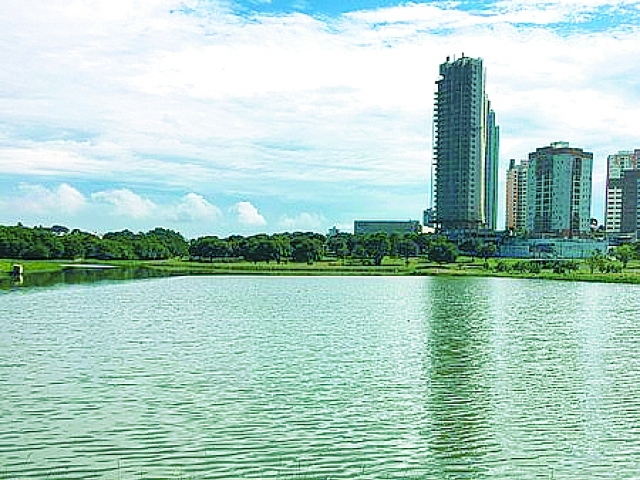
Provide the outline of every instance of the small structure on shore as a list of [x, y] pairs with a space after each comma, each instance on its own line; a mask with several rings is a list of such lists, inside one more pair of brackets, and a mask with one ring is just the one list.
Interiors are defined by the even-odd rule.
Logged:
[[23, 275], [24, 269], [22, 264], [14, 264], [10, 273], [11, 278], [15, 284], [20, 285], [24, 284], [23, 283]]

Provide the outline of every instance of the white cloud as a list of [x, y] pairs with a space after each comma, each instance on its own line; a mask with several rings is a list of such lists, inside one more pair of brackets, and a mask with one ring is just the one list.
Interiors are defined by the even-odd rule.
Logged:
[[61, 184], [57, 190], [57, 197], [59, 207], [64, 211], [75, 212], [81, 209], [85, 205], [86, 201], [84, 195], [74, 188], [66, 184]]
[[174, 205], [170, 205], [162, 208], [164, 218], [168, 220], [180, 222], [211, 221], [222, 219], [222, 213], [220, 209], [206, 200], [204, 197], [195, 193], [189, 193], [180, 199], [178, 203]]
[[284, 216], [279, 223], [280, 227], [287, 231], [323, 231], [327, 225], [327, 220], [322, 215], [303, 212], [293, 217]]
[[83, 194], [76, 189], [65, 183], [53, 188], [49, 188], [42, 185], [36, 185], [24, 183], [18, 186], [18, 198], [9, 203], [16, 209], [23, 212], [47, 214], [56, 212], [74, 214], [85, 208], [86, 200]]
[[[345, 210], [361, 218], [374, 216], [386, 189], [395, 189], [390, 197], [407, 199], [388, 206], [388, 216], [417, 217], [426, 203], [430, 171], [433, 92], [439, 64], [450, 54], [484, 57], [489, 91], [501, 128], [501, 158], [503, 170], [510, 158], [524, 158], [531, 150], [561, 138], [595, 153], [597, 189], [603, 190], [602, 175], [606, 154], [637, 147], [640, 129], [632, 107], [640, 103], [640, 45], [637, 26], [594, 32], [580, 29], [580, 23], [603, 7], [637, 9], [638, 2], [615, 0], [566, 0], [501, 2], [473, 12], [456, 8], [457, 2], [410, 3], [331, 18], [306, 15], [255, 15], [249, 20], [231, 13], [230, 2], [162, 0], [114, 1], [10, 1], [0, 17], [0, 92], [0, 174], [35, 183], [80, 180], [102, 184], [94, 200], [130, 218], [181, 221], [221, 219], [221, 212], [206, 200], [214, 193], [234, 199], [245, 192], [279, 200], [283, 210], [272, 214], [286, 225], [302, 224], [304, 219], [284, 214], [298, 208], [338, 217]], [[121, 184], [123, 178], [145, 188], [145, 192], [172, 191], [175, 199], [163, 201], [163, 207], [126, 189], [110, 190], [103, 185]], [[262, 227], [267, 221], [246, 201], [240, 220]], [[571, 21], [571, 30], [544, 26]], [[197, 15], [180, 13], [193, 8]]]
[[233, 209], [237, 214], [239, 223], [249, 226], [265, 226], [267, 223], [264, 217], [259, 213], [258, 209], [249, 202], [244, 201], [236, 204]]
[[148, 199], [144, 198], [128, 189], [125, 188], [98, 192], [92, 194], [91, 198], [96, 201], [108, 204], [113, 208], [111, 213], [117, 216], [130, 217], [136, 219], [142, 219], [152, 217], [157, 211], [158, 207], [155, 203]]
[[98, 173], [107, 166], [106, 162], [93, 158], [89, 158], [82, 156], [77, 145], [72, 142], [50, 142], [45, 144], [32, 142], [22, 142], [19, 146], [0, 148], [0, 173], [16, 175], [34, 175], [52, 177], [73, 175], [77, 172], [82, 173]]

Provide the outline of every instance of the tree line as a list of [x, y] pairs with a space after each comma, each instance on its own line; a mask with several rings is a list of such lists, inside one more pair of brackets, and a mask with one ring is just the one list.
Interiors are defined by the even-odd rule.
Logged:
[[312, 232], [288, 232], [269, 235], [263, 234], [248, 236], [233, 235], [223, 238], [216, 236], [203, 236], [189, 241], [178, 232], [158, 227], [150, 231], [135, 233], [129, 230], [109, 232], [101, 236], [91, 233], [58, 225], [50, 227], [27, 227], [20, 224], [14, 226], [0, 226], [0, 258], [44, 260], [51, 259], [156, 260], [179, 258], [206, 262], [242, 259], [253, 262], [281, 262], [286, 261], [312, 263], [322, 259], [356, 260], [366, 264], [380, 265], [385, 255], [408, 259], [420, 255], [427, 255], [433, 262], [444, 263], [455, 261], [458, 251], [456, 246], [442, 237], [417, 233], [403, 235], [379, 233], [360, 235], [344, 233], [328, 236]]
[[40, 227], [28, 228], [19, 224], [15, 226], [0, 226], [0, 258], [44, 260], [49, 259], [111, 259], [126, 260], [141, 259], [145, 260], [164, 259], [187, 255], [188, 251], [188, 242], [178, 233], [168, 229], [158, 228], [145, 233], [134, 233], [128, 230], [107, 233], [102, 236], [76, 229], [71, 230], [64, 226]]
[[214, 236], [202, 237], [192, 241], [189, 247], [189, 254], [192, 259], [204, 261], [222, 260], [232, 258], [241, 258], [254, 262], [288, 261], [312, 263], [318, 260], [330, 258], [341, 260], [354, 260], [373, 265], [381, 265], [384, 256], [402, 257], [406, 259], [420, 255], [427, 255], [440, 263], [453, 262], [458, 254], [454, 244], [440, 237], [415, 233], [402, 235], [396, 234], [377, 233], [362, 235], [344, 233], [328, 236], [310, 232], [289, 232], [271, 235], [261, 234], [247, 237], [233, 236], [224, 239]]
[[[461, 254], [483, 258], [487, 266], [487, 259], [496, 255], [498, 247], [492, 243], [485, 243], [477, 239], [463, 239], [456, 245], [442, 236], [421, 233], [395, 234], [378, 233], [359, 235], [343, 232], [329, 236], [311, 232], [291, 232], [246, 236], [234, 235], [223, 238], [216, 236], [203, 236], [189, 241], [178, 232], [163, 228], [137, 233], [127, 230], [106, 233], [102, 236], [58, 225], [29, 228], [19, 224], [15, 226], [0, 226], [0, 258], [44, 260], [50, 259], [157, 260], [178, 258], [204, 262], [245, 260], [253, 262], [300, 262], [311, 263], [324, 259], [348, 260], [373, 265], [381, 265], [383, 259], [388, 256], [405, 259], [408, 263], [409, 257], [423, 256], [436, 263], [452, 263]], [[640, 241], [633, 244], [620, 246], [613, 250], [612, 256], [620, 261], [623, 267], [633, 258], [640, 258]], [[612, 268], [606, 257], [599, 253], [586, 260], [592, 270], [604, 271]]]

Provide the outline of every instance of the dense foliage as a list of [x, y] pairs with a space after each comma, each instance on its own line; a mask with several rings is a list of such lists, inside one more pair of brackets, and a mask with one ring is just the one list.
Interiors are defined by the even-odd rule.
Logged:
[[443, 238], [415, 233], [405, 235], [378, 233], [366, 235], [343, 233], [328, 237], [312, 232], [281, 233], [272, 235], [260, 234], [246, 237], [235, 235], [224, 238], [205, 236], [188, 241], [179, 233], [159, 227], [146, 233], [135, 233], [129, 230], [107, 233], [101, 236], [60, 226], [28, 228], [20, 225], [14, 226], [0, 226], [0, 258], [25, 259], [54, 259], [157, 260], [177, 257], [200, 261], [233, 261], [242, 259], [254, 262], [281, 262], [286, 261], [310, 263], [323, 259], [345, 260], [379, 266], [385, 256], [408, 259], [418, 255], [426, 255], [434, 261], [441, 263], [454, 261], [457, 254], [456, 246]]
[[[411, 257], [424, 256], [432, 262], [442, 264], [454, 262], [460, 253], [484, 259], [485, 267], [488, 268], [488, 259], [497, 253], [497, 245], [473, 239], [464, 239], [456, 245], [442, 236], [414, 233], [404, 235], [379, 233], [359, 235], [342, 232], [328, 237], [314, 232], [287, 232], [270, 235], [260, 234], [245, 237], [234, 235], [224, 238], [205, 236], [188, 241], [180, 233], [159, 227], [144, 233], [135, 233], [129, 230], [107, 233], [102, 236], [58, 225], [30, 228], [19, 224], [15, 226], [0, 226], [0, 258], [36, 260], [75, 259], [124, 260], [161, 260], [171, 258], [180, 258], [203, 262], [231, 262], [241, 260], [253, 262], [297, 262], [310, 264], [322, 259], [368, 265], [381, 265], [385, 256], [407, 260]], [[591, 272], [612, 272], [624, 270], [631, 259], [640, 258], [640, 242], [613, 248], [609, 256], [596, 251], [585, 261]], [[547, 267], [558, 273], [575, 271], [577, 263], [571, 261], [547, 260], [554, 263], [549, 265], [525, 261], [514, 264], [499, 262], [496, 268], [501, 271], [513, 270], [534, 273], [542, 267]]]
[[80, 258], [110, 260], [115, 259], [163, 259], [187, 255], [188, 243], [181, 234], [170, 230], [158, 228], [148, 232], [135, 234], [131, 231], [111, 232], [100, 237], [94, 234], [76, 230], [71, 230], [61, 226], [28, 228], [20, 225], [14, 226], [0, 226], [0, 258], [27, 259], [73, 259]]

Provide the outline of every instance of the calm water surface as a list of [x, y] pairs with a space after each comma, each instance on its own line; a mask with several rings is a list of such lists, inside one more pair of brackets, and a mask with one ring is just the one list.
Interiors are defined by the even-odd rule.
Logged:
[[480, 278], [476, 279], [393, 277], [184, 277], [0, 292], [0, 479], [132, 479], [142, 478], [366, 479], [395, 478], [452, 479], [640, 479], [640, 286]]

